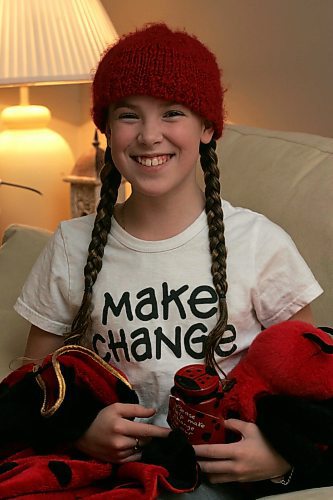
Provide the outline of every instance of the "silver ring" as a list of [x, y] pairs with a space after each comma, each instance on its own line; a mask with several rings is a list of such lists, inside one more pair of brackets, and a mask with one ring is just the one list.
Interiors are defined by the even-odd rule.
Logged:
[[141, 449], [141, 447], [139, 443], [139, 438], [135, 438], [136, 442], [135, 446], [133, 447], [133, 451], [136, 453], [140, 451]]

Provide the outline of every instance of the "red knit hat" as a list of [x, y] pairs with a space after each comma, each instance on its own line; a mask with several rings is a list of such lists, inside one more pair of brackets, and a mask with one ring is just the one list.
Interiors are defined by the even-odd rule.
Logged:
[[182, 104], [213, 124], [215, 140], [221, 136], [223, 127], [223, 92], [220, 79], [220, 72], [214, 54], [196, 38], [180, 31], [173, 32], [164, 24], [151, 24], [142, 29], [124, 36], [117, 43], [106, 50], [97, 68], [93, 83], [92, 92], [93, 101], [92, 114], [94, 122], [101, 131], [105, 132], [108, 110], [110, 103], [132, 95], [146, 95]]

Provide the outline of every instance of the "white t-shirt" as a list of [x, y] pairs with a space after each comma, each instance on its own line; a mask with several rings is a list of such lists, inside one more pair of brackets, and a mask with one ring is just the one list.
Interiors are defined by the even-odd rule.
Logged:
[[[171, 238], [160, 241], [142, 241], [128, 234], [114, 220], [105, 250], [102, 269], [93, 288], [92, 336], [94, 349], [102, 358], [121, 369], [128, 377], [144, 406], [156, 408], [158, 412], [152, 421], [164, 426], [169, 396], [174, 374], [179, 368], [188, 364], [203, 362], [203, 340], [217, 322], [217, 297], [212, 281], [206, 215], [204, 211], [185, 231]], [[321, 294], [322, 290], [290, 238], [283, 230], [263, 216], [246, 209], [232, 207], [228, 202], [223, 202], [227, 256], [227, 266], [229, 326], [216, 357], [225, 373], [231, 370], [262, 328], [287, 319]], [[81, 302], [84, 286], [83, 273], [94, 220], [94, 214], [61, 223], [34, 266], [15, 306], [16, 311], [33, 324], [57, 335], [70, 331], [72, 321]]]

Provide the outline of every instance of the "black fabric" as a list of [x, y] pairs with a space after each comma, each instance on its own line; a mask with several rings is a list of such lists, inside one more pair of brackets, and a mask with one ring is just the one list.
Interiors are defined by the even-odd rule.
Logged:
[[316, 402], [290, 396], [270, 395], [261, 398], [257, 403], [258, 418], [256, 422], [261, 431], [280, 455], [284, 457], [295, 468], [289, 485], [280, 485], [267, 481], [253, 485], [259, 496], [274, 494], [310, 488], [329, 486], [333, 486], [333, 399]]
[[[36, 375], [40, 372], [26, 374], [22, 380], [10, 387], [3, 387], [0, 397], [0, 443], [1, 447], [14, 441], [21, 442], [33, 447], [39, 453], [49, 453], [57, 446], [63, 444], [69, 445], [78, 439], [87, 429], [100, 411], [105, 405], [95, 397], [90, 388], [84, 385], [78, 385], [75, 379], [75, 368], [62, 365], [61, 370], [66, 382], [65, 398], [59, 409], [50, 417], [42, 417], [40, 411], [43, 401], [43, 394], [36, 381]], [[137, 394], [118, 380], [117, 389], [121, 393], [122, 401], [128, 403], [138, 403]], [[21, 424], [24, 419], [24, 425]]]
[[160, 465], [167, 469], [170, 474], [168, 479], [169, 483], [176, 488], [181, 489], [186, 489], [200, 484], [198, 476], [200, 476], [200, 471], [199, 467], [196, 463], [196, 458], [194, 450], [188, 441], [184, 433], [180, 430], [172, 430], [167, 438], [153, 438], [151, 442], [142, 450], [142, 462], [150, 464]]
[[[6, 458], [6, 446], [12, 447], [13, 441], [17, 442], [17, 451], [30, 447], [34, 452], [26, 458], [26, 464], [34, 468], [38, 467], [38, 456], [34, 455], [49, 454], [68, 457], [67, 461], [51, 459], [46, 466], [61, 489], [71, 487], [73, 475], [70, 465], [71, 461], [78, 467], [85, 464], [85, 457], [71, 445], [85, 431], [105, 404], [97, 398], [93, 389], [94, 385], [99, 383], [102, 372], [96, 373], [96, 379], [87, 383], [85, 373], [82, 379], [78, 376], [74, 366], [60, 365], [66, 386], [65, 397], [60, 406], [51, 417], [42, 416], [40, 410], [43, 403], [43, 393], [35, 378], [41, 373], [48, 384], [48, 393], [52, 392], [52, 371], [46, 372], [51, 365], [47, 364], [35, 372], [29, 371], [20, 379], [9, 386], [2, 383], [0, 398], [0, 457]], [[163, 439], [155, 438], [143, 449], [141, 465], [143, 472], [151, 480], [150, 473], [157, 482], [157, 474], [166, 474], [161, 471], [156, 471], [155, 465], [163, 467], [169, 474], [163, 487], [170, 486], [179, 490], [193, 490], [199, 483], [199, 467], [196, 462], [195, 451], [181, 431], [172, 431], [168, 437]], [[114, 385], [108, 387], [110, 400], [126, 403], [138, 403], [137, 394], [118, 378], [112, 378]], [[126, 465], [134, 474], [134, 478], [119, 478], [121, 487], [141, 489], [146, 477], [135, 478], [135, 462]], [[16, 463], [12, 460], [0, 465], [0, 474], [16, 468]], [[7, 457], [13, 457], [13, 450]], [[57, 396], [57, 386], [55, 386], [55, 395]], [[89, 376], [94, 376], [95, 372], [91, 372]], [[43, 460], [40, 464], [42, 472]], [[102, 479], [101, 487], [106, 479]]]
[[48, 466], [52, 473], [54, 474], [58, 481], [60, 486], [64, 487], [68, 486], [71, 482], [72, 478], [72, 472], [70, 467], [64, 462], [56, 460], [51, 460], [48, 464]]
[[1, 447], [13, 441], [29, 441], [36, 427], [36, 423], [40, 417], [40, 408], [43, 402], [41, 392], [36, 382], [34, 373], [28, 373], [22, 380], [15, 385], [10, 387], [2, 383], [0, 387], [1, 391], [0, 398], [0, 441]]
[[19, 465], [15, 462], [5, 462], [7, 463], [0, 464], [0, 475], [5, 473], [6, 472], [13, 470], [14, 468], [18, 466]]

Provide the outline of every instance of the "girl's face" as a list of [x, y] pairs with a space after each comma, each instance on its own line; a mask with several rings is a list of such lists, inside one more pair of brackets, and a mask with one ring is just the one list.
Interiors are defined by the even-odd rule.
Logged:
[[131, 183], [133, 192], [138, 192], [147, 196], [161, 196], [183, 187], [188, 188], [196, 186], [195, 167], [198, 159], [200, 142], [209, 143], [213, 134], [213, 129], [205, 126], [201, 118], [182, 105], [146, 96], [133, 96], [115, 103], [110, 107], [107, 136], [113, 159], [120, 173]]

